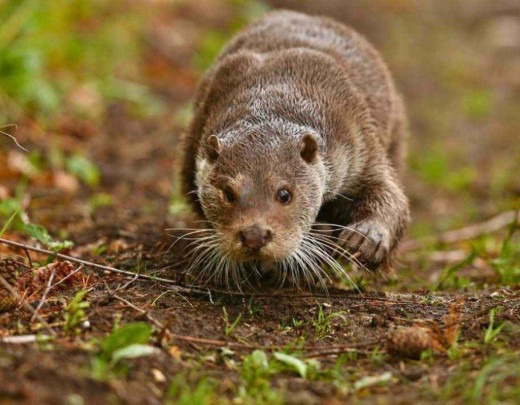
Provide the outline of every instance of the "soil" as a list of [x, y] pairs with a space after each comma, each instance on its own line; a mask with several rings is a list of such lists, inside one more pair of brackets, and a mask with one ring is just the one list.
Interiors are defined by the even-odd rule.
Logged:
[[[62, 253], [91, 262], [173, 280], [174, 284], [134, 278], [86, 267], [70, 287], [51, 289], [38, 313], [50, 327], [31, 319], [33, 315], [22, 303], [0, 314], [0, 338], [18, 335], [48, 335], [51, 328], [56, 335], [52, 340], [35, 343], [0, 343], [0, 403], [5, 404], [156, 404], [178, 400], [167, 395], [171, 383], [180, 374], [194, 391], [202, 377], [218, 382], [215, 392], [221, 399], [209, 403], [236, 399], [241, 380], [240, 365], [243, 357], [258, 349], [270, 354], [283, 350], [320, 361], [322, 371], [333, 369], [341, 355], [347, 360], [340, 365], [342, 379], [324, 378], [306, 379], [287, 369], [271, 377], [272, 388], [282, 391], [286, 403], [303, 404], [378, 403], [446, 403], [448, 397], [459, 404], [467, 401], [462, 385], [448, 394], [443, 387], [457, 371], [467, 367], [472, 383], [486, 360], [505, 352], [520, 355], [520, 286], [516, 283], [502, 284], [492, 264], [493, 257], [464, 261], [472, 248], [467, 242], [404, 253], [394, 276], [352, 274], [362, 288], [353, 291], [339, 284], [330, 286], [329, 291], [261, 288], [239, 292], [210, 287], [189, 289], [190, 279], [185, 277], [187, 241], [171, 245], [183, 227], [196, 227], [196, 218], [187, 211], [171, 212], [171, 197], [178, 165], [180, 148], [178, 138], [184, 127], [172, 117], [193, 95], [198, 76], [187, 67], [194, 39], [178, 48], [165, 46], [158, 27], [150, 35], [159, 45], [147, 52], [150, 72], [161, 71], [161, 75], [150, 74], [149, 84], [172, 104], [172, 114], [159, 119], [134, 117], [124, 104], [113, 104], [100, 127], [90, 132], [75, 121], [60, 133], [64, 150], [82, 147], [101, 170], [102, 180], [94, 191], [83, 185], [69, 194], [47, 178], [32, 182], [27, 212], [33, 223], [44, 224], [58, 240], [62, 234], [75, 245]], [[416, 222], [433, 231], [484, 219], [506, 205], [489, 194], [485, 176], [460, 198], [452, 189], [440, 189], [421, 180], [413, 170], [406, 179]], [[438, 10], [408, 10], [407, 1], [396, 2], [406, 9], [397, 12], [387, 1], [381, 26], [355, 2], [350, 15], [335, 16], [366, 30], [375, 30], [371, 39], [387, 53], [406, 96], [423, 104], [438, 83], [418, 66], [398, 52], [398, 47], [384, 46], [385, 38], [394, 28], [390, 18], [402, 12], [406, 18], [434, 25], [444, 15]], [[91, 367], [101, 342], [115, 327], [132, 322], [147, 322], [155, 329], [150, 343], [160, 350], [151, 356], [126, 360], [127, 372], [107, 379], [94, 378]], [[387, 354], [387, 341], [394, 330], [403, 327], [425, 327], [434, 342], [419, 359], [408, 358], [406, 353]], [[469, 162], [482, 162], [482, 174], [493, 159], [482, 152], [492, 147], [507, 162], [516, 151], [499, 146], [512, 144], [515, 121], [509, 131], [503, 130], [495, 139], [475, 144]], [[66, 306], [79, 290], [87, 290], [85, 316], [77, 334], [64, 331]], [[457, 275], [470, 282], [458, 285], [453, 280], [434, 288], [454, 263], [448, 259], [432, 260], [432, 253], [463, 251]], [[176, 16], [193, 24], [199, 18], [218, 28], [227, 24], [225, 17], [212, 19], [193, 4], [178, 11]], [[413, 153], [420, 154], [423, 140], [432, 132], [420, 133], [428, 124], [417, 104], [411, 107], [412, 127], [420, 135], [412, 143]], [[0, 253], [29, 265], [27, 257], [44, 266], [48, 256], [0, 244]], [[490, 310], [498, 308], [493, 324], [506, 326], [493, 345], [483, 344], [484, 335], [490, 327]], [[392, 377], [385, 383], [352, 389], [364, 377], [380, 376], [388, 371]], [[102, 192], [113, 196], [112, 204], [92, 210], [89, 200]], [[518, 103], [518, 83], [496, 84], [504, 90], [503, 98]], [[518, 178], [512, 175], [503, 194], [518, 202]], [[35, 246], [38, 242], [19, 232], [8, 232], [2, 237]], [[317, 1], [298, 5], [283, 0], [275, 5], [315, 11]], [[472, 22], [477, 18], [456, 8], [451, 15], [456, 21]], [[487, 125], [470, 128], [491, 133], [498, 123], [490, 116]], [[13, 176], [1, 184], [7, 189], [15, 190], [19, 177]], [[40, 302], [44, 285], [27, 301], [34, 307]], [[32, 146], [46, 149], [46, 145], [35, 133]], [[491, 240], [497, 244], [506, 237], [506, 229]], [[464, 205], [470, 197], [477, 208], [465, 211]], [[440, 101], [451, 94], [437, 89]], [[503, 384], [518, 384], [518, 378], [508, 379]], [[230, 329], [230, 324], [240, 316], [237, 326]], [[320, 310], [328, 320], [320, 323]], [[467, 141], [458, 138], [459, 147]]]

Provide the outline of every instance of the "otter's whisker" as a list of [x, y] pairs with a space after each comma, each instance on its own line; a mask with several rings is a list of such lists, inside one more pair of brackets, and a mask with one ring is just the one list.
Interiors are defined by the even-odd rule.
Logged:
[[329, 240], [326, 236], [319, 234], [315, 234], [311, 232], [310, 236], [315, 239], [316, 243], [320, 243], [325, 250], [330, 249], [344, 258], [349, 262], [361, 268], [370, 273], [372, 273], [370, 269], [369, 269], [358, 260], [354, 255], [335, 243]]
[[311, 239], [304, 238], [302, 242], [303, 245], [306, 249], [306, 254], [308, 257], [309, 268], [315, 275], [323, 289], [326, 291], [327, 289], [323, 274], [326, 278], [330, 283], [332, 281], [328, 274], [324, 272], [319, 262], [322, 256], [322, 252], [318, 250]]
[[[348, 230], [357, 234], [361, 236], [366, 240], [370, 240], [366, 235], [359, 231], [351, 227], [343, 225], [338, 224], [328, 223], [317, 222], [317, 223], [312, 224], [313, 227], [322, 225], [334, 227], [333, 231], [342, 230]], [[330, 236], [334, 238], [339, 239], [338, 237]]]
[[[172, 238], [173, 237], [177, 239], [171, 244], [167, 250], [166, 254], [168, 254], [178, 241], [183, 239], [191, 235], [193, 235], [205, 232], [215, 233], [215, 231], [211, 229], [200, 229], [192, 230], [192, 228], [184, 228], [187, 229], [191, 229], [191, 232], [189, 232], [180, 236], [173, 235], [169, 234]], [[169, 230], [173, 230], [173, 227], [172, 229]]]
[[321, 258], [330, 266], [332, 270], [339, 274], [343, 275], [348, 281], [351, 285], [359, 291], [359, 289], [345, 270], [342, 266], [323, 249], [323, 247], [318, 240], [314, 240], [315, 245], [314, 246], [317, 252], [319, 252]]
[[327, 290], [326, 284], [323, 275], [329, 282], [333, 282], [332, 281], [328, 274], [324, 271], [320, 263], [322, 261], [322, 257], [323, 253], [316, 247], [311, 238], [305, 238], [304, 243], [309, 254], [309, 257], [312, 253], [312, 259], [313, 265], [312, 269], [318, 279], [324, 290]]

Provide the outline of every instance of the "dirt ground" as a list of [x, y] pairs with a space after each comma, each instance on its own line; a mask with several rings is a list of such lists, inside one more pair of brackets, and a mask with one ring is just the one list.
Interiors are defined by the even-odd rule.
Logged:
[[[0, 139], [0, 198], [6, 201], [23, 191], [21, 219], [46, 226], [53, 239], [74, 242], [60, 253], [100, 265], [151, 276], [146, 280], [78, 263], [44, 254], [0, 243], [0, 274], [14, 292], [0, 285], [0, 404], [154, 404], [287, 403], [291, 404], [390, 403], [519, 403], [520, 397], [520, 239], [518, 229], [520, 150], [517, 133], [520, 128], [520, 10], [515, 2], [453, 1], [352, 1], [347, 8], [342, 1], [273, 1], [247, 10], [258, 13], [270, 7], [285, 7], [333, 16], [359, 29], [382, 51], [407, 101], [412, 130], [409, 167], [405, 182], [415, 220], [405, 242], [395, 274], [383, 276], [351, 273], [359, 288], [355, 290], [338, 282], [327, 291], [261, 288], [242, 292], [193, 287], [185, 276], [187, 240], [170, 247], [183, 228], [196, 226], [196, 218], [184, 208], [178, 189], [179, 136], [185, 128], [187, 109], [203, 67], [192, 67], [207, 32], [228, 32], [238, 18], [230, 1], [206, 1], [150, 5], [141, 65], [142, 80], [168, 109], [156, 116], [138, 116], [125, 102], [110, 102], [100, 122], [66, 114], [43, 129], [31, 114], [19, 116], [18, 140], [30, 149], [52, 157], [56, 139], [64, 155], [80, 150], [99, 168], [100, 182], [90, 186], [63, 169], [47, 166], [27, 177], [23, 152]], [[155, 349], [136, 358], [128, 353], [119, 360], [104, 348], [115, 328], [132, 323], [146, 323], [153, 329], [144, 344]], [[1, 238], [49, 250], [49, 243], [11, 226]], [[465, 227], [477, 223], [477, 232], [463, 232], [450, 239], [446, 231]], [[485, 220], [497, 216], [502, 225], [495, 228]], [[13, 340], [18, 335], [37, 341]], [[63, 279], [59, 287], [46, 288]]]

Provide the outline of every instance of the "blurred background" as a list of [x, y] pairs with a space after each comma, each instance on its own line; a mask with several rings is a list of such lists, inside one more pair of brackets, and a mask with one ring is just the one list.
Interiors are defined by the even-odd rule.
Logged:
[[11, 219], [11, 228], [28, 221], [44, 225], [54, 234], [64, 236], [81, 228], [94, 232], [101, 224], [133, 223], [143, 216], [158, 222], [171, 222], [185, 211], [175, 175], [179, 159], [179, 137], [190, 119], [192, 102], [198, 81], [228, 39], [245, 24], [272, 9], [285, 8], [331, 16], [358, 29], [381, 51], [396, 79], [408, 107], [412, 133], [405, 185], [412, 202], [414, 222], [409, 237], [425, 235], [483, 220], [504, 210], [520, 208], [520, 3], [515, 0], [271, 0], [120, 0], [116, 1], [90, 0], [0, 0], [0, 130], [16, 137], [29, 153], [17, 148], [11, 138], [0, 134], [0, 225]]

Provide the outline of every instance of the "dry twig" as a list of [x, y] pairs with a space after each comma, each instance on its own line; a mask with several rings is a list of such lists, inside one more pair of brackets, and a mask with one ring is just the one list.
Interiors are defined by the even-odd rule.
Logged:
[[[10, 138], [15, 144], [18, 148], [26, 152], [30, 152], [24, 147], [17, 141], [16, 137], [10, 134], [0, 130], [0, 133]], [[16, 124], [11, 124], [3, 127], [1, 128], [10, 127], [14, 127], [16, 130], [17, 128]]]
[[[247, 298], [252, 296], [259, 297], [265, 297], [291, 299], [322, 298], [330, 299], [335, 298], [354, 300], [359, 300], [360, 296], [339, 295], [314, 293], [300, 294], [272, 293], [238, 292], [215, 289], [207, 289], [194, 286], [181, 286], [174, 280], [151, 276], [145, 274], [141, 274], [91, 262], [71, 256], [55, 252], [0, 238], [0, 242], [9, 245], [29, 250], [78, 263], [91, 268], [141, 279], [166, 284], [168, 284], [170, 289], [178, 293], [204, 295], [211, 298], [211, 294], [217, 294]], [[361, 296], [365, 300], [404, 305], [420, 305], [421, 302], [397, 300], [382, 298]]]
[[32, 323], [40, 310], [44, 304], [47, 296], [52, 287], [52, 283], [54, 279], [56, 273], [56, 269], [54, 267], [48, 281], [47, 286], [40, 300], [40, 301], [33, 314], [30, 321]]
[[484, 222], [471, 225], [458, 229], [445, 232], [437, 236], [428, 236], [423, 238], [412, 240], [408, 240], [403, 242], [400, 247], [400, 252], [407, 252], [423, 248], [430, 245], [439, 244], [448, 244], [473, 239], [479, 236], [495, 232], [515, 223], [520, 225], [520, 210], [512, 210], [510, 211], [504, 212]]
[[[0, 242], [9, 245], [41, 253], [49, 256], [56, 257], [81, 264], [97, 270], [101, 270], [113, 273], [121, 274], [127, 276], [136, 277], [136, 273], [131, 271], [124, 270], [91, 262], [71, 256], [63, 254], [40, 248], [33, 247], [28, 245], [12, 241], [0, 237]], [[194, 288], [180, 286], [173, 280], [150, 276], [143, 274], [137, 274], [138, 278], [145, 280], [169, 284], [171, 288], [179, 292], [189, 293], [193, 293], [195, 292], [207, 295], [206, 290], [198, 290]]]

